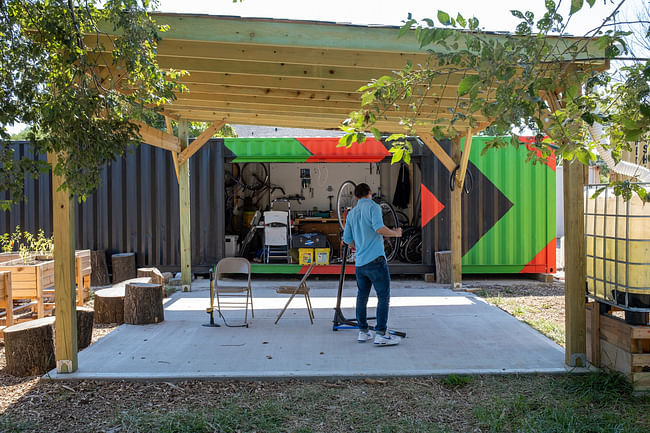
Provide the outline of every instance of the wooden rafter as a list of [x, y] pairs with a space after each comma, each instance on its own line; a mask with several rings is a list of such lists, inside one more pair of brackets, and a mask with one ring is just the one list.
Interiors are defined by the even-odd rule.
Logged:
[[[176, 176], [178, 182], [180, 181], [179, 172], [178, 152], [170, 151], [172, 158], [173, 163]], [[165, 116], [164, 115], [167, 132], [169, 134], [173, 134], [172, 121], [172, 120], [169, 116]]]
[[430, 133], [424, 132], [418, 132], [418, 135], [427, 146], [441, 162], [447, 169], [450, 173], [454, 171], [458, 165], [447, 153], [440, 145]]
[[139, 126], [139, 132], [144, 143], [175, 152], [180, 152], [180, 141], [177, 137], [157, 129], [138, 121], [132, 121]]
[[198, 137], [192, 142], [182, 151], [178, 157], [178, 164], [181, 165], [184, 163], [195, 153], [218, 131], [227, 123], [223, 120], [215, 120], [207, 129], [203, 131], [199, 137]]

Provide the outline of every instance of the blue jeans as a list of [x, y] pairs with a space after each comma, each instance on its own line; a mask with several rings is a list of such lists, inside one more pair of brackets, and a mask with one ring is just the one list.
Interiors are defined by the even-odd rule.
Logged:
[[390, 277], [386, 261], [382, 256], [376, 260], [365, 265], [356, 268], [356, 279], [358, 290], [356, 308], [356, 317], [359, 329], [366, 332], [369, 328], [367, 320], [367, 304], [371, 288], [371, 286], [374, 286], [378, 301], [376, 316], [376, 325], [374, 328], [378, 333], [382, 334], [386, 332], [390, 297]]

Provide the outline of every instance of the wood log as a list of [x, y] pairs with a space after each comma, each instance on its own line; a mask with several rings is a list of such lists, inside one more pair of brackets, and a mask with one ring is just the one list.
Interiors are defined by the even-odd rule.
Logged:
[[124, 304], [124, 322], [128, 324], [139, 325], [163, 322], [164, 318], [162, 287], [160, 284], [142, 283], [131, 283], [126, 285]]
[[110, 280], [108, 274], [106, 259], [106, 254], [104, 250], [100, 250], [96, 251], [91, 251], [91, 286], [97, 287], [98, 286], [105, 286], [110, 285]]
[[135, 253], [119, 253], [112, 255], [112, 278], [113, 284], [136, 277]]
[[120, 324], [124, 323], [124, 302], [125, 290], [124, 286], [117, 286], [111, 288], [103, 289], [96, 291], [94, 297], [94, 319], [95, 323], [102, 324], [115, 323]]
[[152, 267], [153, 268], [141, 268], [137, 269], [137, 278], [143, 277], [147, 277], [151, 278], [149, 282], [153, 284], [157, 284], [161, 285], [163, 298], [165, 297], [165, 279], [162, 273], [156, 268]]
[[94, 310], [89, 307], [76, 307], [77, 321], [77, 332], [78, 350], [81, 350], [87, 347], [91, 344], [94, 319]]
[[55, 317], [48, 317], [22, 323], [8, 327], [4, 331], [6, 370], [11, 375], [23, 377], [44, 374], [56, 367], [54, 332]]
[[[78, 351], [90, 345], [92, 339], [92, 335], [94, 320], [94, 309], [90, 307], [76, 306], [77, 326], [77, 333]], [[56, 317], [56, 307], [52, 311], [52, 315]]]
[[435, 253], [436, 277], [436, 282], [440, 284], [451, 284], [452, 280], [452, 251], [439, 251]]

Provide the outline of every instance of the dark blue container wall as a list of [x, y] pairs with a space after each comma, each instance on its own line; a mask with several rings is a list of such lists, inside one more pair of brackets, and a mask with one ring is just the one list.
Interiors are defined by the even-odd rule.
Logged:
[[[84, 202], [76, 204], [76, 249], [106, 250], [108, 255], [120, 252], [136, 252], [137, 267], [155, 266], [165, 270], [178, 270], [180, 266], [178, 185], [170, 152], [147, 145], [142, 145], [132, 150], [121, 159], [106, 167], [102, 174], [102, 186]], [[217, 141], [213, 139], [190, 159], [192, 255], [193, 265], [213, 265], [222, 249], [214, 240], [219, 239], [217, 221], [223, 223], [223, 215], [218, 215], [217, 197], [223, 198], [222, 185], [216, 185], [218, 168], [223, 166], [222, 152]], [[35, 232], [40, 228], [51, 236], [51, 175], [45, 173], [37, 180], [27, 179], [25, 185], [28, 202], [14, 206], [10, 212], [0, 212], [0, 233], [12, 232], [18, 224], [24, 230]], [[28, 146], [23, 143], [16, 143], [16, 158], [23, 155]]]

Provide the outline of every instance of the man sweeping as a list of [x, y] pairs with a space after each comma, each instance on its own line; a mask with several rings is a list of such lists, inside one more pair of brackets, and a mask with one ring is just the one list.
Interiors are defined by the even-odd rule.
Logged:
[[[356, 250], [355, 266], [356, 280], [358, 288], [356, 308], [356, 317], [359, 329], [358, 342], [363, 343], [374, 339], [374, 344], [378, 346], [387, 346], [399, 344], [401, 338], [386, 332], [390, 298], [390, 277], [384, 250], [384, 237], [402, 237], [402, 228], [390, 229], [384, 225], [380, 206], [372, 200], [372, 191], [366, 183], [362, 183], [356, 186], [354, 193], [358, 204], [347, 214], [343, 238], [343, 242]], [[367, 303], [372, 285], [374, 286], [378, 301], [374, 333], [370, 330], [367, 320]]]

